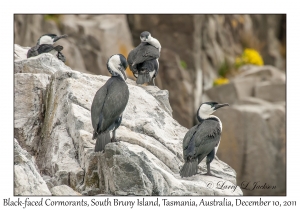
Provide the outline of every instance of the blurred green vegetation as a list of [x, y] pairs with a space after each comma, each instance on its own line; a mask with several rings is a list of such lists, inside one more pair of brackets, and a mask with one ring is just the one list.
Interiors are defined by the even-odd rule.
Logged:
[[180, 60], [180, 64], [182, 68], [187, 69], [187, 64], [184, 60]]
[[225, 59], [223, 63], [221, 65], [218, 72], [219, 76], [224, 77], [224, 79], [229, 72], [231, 68], [231, 66], [229, 62]]
[[60, 23], [60, 16], [62, 15], [58, 14], [47, 14], [45, 15], [44, 16], [44, 20], [47, 21], [51, 20], [55, 22], [59, 27]]
[[260, 66], [264, 65], [264, 61], [260, 54], [257, 50], [249, 48], [245, 48], [242, 54], [236, 58], [234, 63], [230, 63], [226, 58], [224, 61], [220, 66], [219, 71], [218, 70], [219, 77], [213, 81], [213, 86], [217, 86], [219, 85], [226, 84], [230, 81], [227, 78], [232, 77], [238, 73], [238, 69], [242, 66], [248, 64], [256, 65]]

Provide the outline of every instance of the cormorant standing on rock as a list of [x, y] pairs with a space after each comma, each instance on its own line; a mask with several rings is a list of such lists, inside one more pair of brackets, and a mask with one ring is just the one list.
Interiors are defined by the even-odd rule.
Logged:
[[158, 58], [160, 57], [161, 46], [159, 41], [151, 36], [151, 34], [147, 31], [143, 31], [140, 36], [141, 42], [137, 47], [130, 52], [127, 59], [129, 66], [130, 70], [132, 71], [134, 76], [137, 78], [136, 83], [138, 84], [142, 84], [150, 82], [152, 79], [154, 86], [155, 84], [154, 80], [158, 72], [159, 66]]
[[[127, 104], [129, 97], [129, 92], [128, 87], [125, 81], [127, 79], [125, 71], [127, 67], [126, 59], [122, 54], [117, 54], [112, 56], [108, 59], [107, 66], [108, 70], [112, 76], [96, 93], [93, 100], [91, 108], [91, 115], [92, 125], [94, 129], [93, 139], [97, 138], [95, 148], [95, 152], [102, 151], [104, 150], [105, 145], [111, 142], [116, 142], [115, 137], [116, 129], [120, 126], [122, 119], [122, 114]], [[112, 131], [113, 136], [111, 140], [109, 132]]]
[[185, 162], [183, 166], [180, 171], [180, 177], [189, 177], [194, 175], [197, 173], [198, 165], [206, 156], [207, 171], [206, 175], [216, 176], [211, 174], [210, 168], [210, 164], [214, 158], [216, 154], [218, 147], [220, 143], [222, 128], [222, 124], [219, 118], [211, 114], [220, 108], [225, 106], [229, 106], [229, 104], [219, 104], [216, 102], [206, 102], [201, 104], [197, 112], [197, 117], [199, 124], [191, 128], [186, 134], [183, 140], [183, 154]]
[[59, 45], [55, 46], [56, 47], [53, 46], [54, 42], [58, 41], [59, 39], [67, 37], [67, 35], [58, 36], [55, 34], [45, 34], [40, 37], [37, 42], [37, 45], [31, 48], [27, 53], [27, 58], [33, 57], [39, 55], [43, 53], [50, 53], [57, 57], [57, 58], [63, 62], [66, 60], [64, 56], [61, 52], [63, 49], [63, 47]]

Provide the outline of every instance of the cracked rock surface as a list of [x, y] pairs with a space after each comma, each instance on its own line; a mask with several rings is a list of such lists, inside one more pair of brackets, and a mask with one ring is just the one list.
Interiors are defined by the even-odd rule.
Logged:
[[[116, 133], [116, 137], [119, 142], [106, 145], [104, 153], [94, 153], [95, 140], [92, 140], [92, 130], [90, 111], [92, 100], [97, 90], [106, 82], [109, 77], [86, 74], [71, 69], [49, 54], [43, 54], [36, 57], [15, 62], [19, 69], [27, 69], [26, 73], [16, 73], [14, 77], [21, 81], [26, 77], [27, 83], [22, 87], [31, 93], [24, 100], [29, 102], [18, 104], [19, 115], [15, 115], [15, 133], [20, 132], [21, 128], [16, 127], [18, 122], [23, 119], [22, 123], [28, 127], [32, 126], [37, 132], [31, 134], [30, 138], [36, 141], [30, 141], [25, 135], [27, 130], [22, 130], [25, 149], [31, 151], [31, 155], [35, 156], [37, 168], [46, 181], [45, 186], [49, 188], [53, 194], [55, 187], [66, 185], [82, 195], [110, 194], [115, 195], [242, 195], [241, 189], [236, 186], [236, 173], [231, 167], [217, 158], [211, 163], [211, 171], [222, 179], [200, 175], [206, 172], [205, 160], [200, 163], [197, 175], [187, 178], [181, 178], [178, 173], [183, 164], [182, 147], [182, 141], [185, 134], [188, 130], [173, 119], [168, 97], [168, 91], [149, 86], [137, 86], [130, 78], [126, 81], [129, 87], [130, 97], [126, 108], [123, 114], [123, 121]], [[232, 188], [222, 189], [217, 185], [223, 181]], [[32, 110], [37, 115], [20, 112], [23, 110]], [[32, 84], [40, 85], [40, 93], [33, 88]], [[15, 101], [19, 100], [22, 94], [15, 94]], [[37, 116], [41, 116], [37, 124], [33, 123]], [[51, 63], [43, 61], [51, 59]]]

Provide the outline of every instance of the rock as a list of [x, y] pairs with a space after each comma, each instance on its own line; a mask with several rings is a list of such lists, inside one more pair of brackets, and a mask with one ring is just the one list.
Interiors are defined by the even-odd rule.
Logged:
[[285, 74], [275, 67], [269, 66], [260, 66], [262, 67], [248, 65], [241, 68], [239, 74], [228, 84], [218, 86], [207, 90], [203, 96], [203, 100], [208, 101], [216, 101], [220, 103], [229, 103], [230, 107], [225, 111], [217, 113], [223, 123], [222, 144], [218, 152], [219, 157], [226, 162], [236, 170], [238, 175], [238, 184], [243, 188], [249, 183], [248, 188], [252, 188], [254, 183], [259, 181], [262, 186], [265, 183], [272, 185], [276, 185], [276, 189], [262, 190], [243, 190], [245, 195], [281, 195], [286, 193], [285, 176], [285, 146], [286, 138], [285, 133], [286, 129], [285, 120], [285, 102], [286, 98], [285, 89]]
[[255, 90], [255, 97], [272, 102], [285, 101], [286, 99], [286, 84], [283, 82], [272, 83], [268, 81], [256, 85]]
[[221, 145], [218, 151], [219, 158], [230, 164], [236, 171], [238, 175], [237, 180], [237, 184], [243, 188], [249, 182], [248, 189], [252, 189], [255, 182], [259, 182], [259, 185], [266, 183], [271, 186], [276, 185], [276, 189], [269, 189], [243, 190], [245, 195], [282, 195], [286, 193], [285, 176], [285, 141], [286, 143], [285, 109], [280, 105], [273, 105], [266, 102], [267, 104], [250, 104], [230, 106], [226, 111], [216, 113], [222, 121], [223, 127]]
[[254, 95], [254, 91], [255, 81], [253, 78], [242, 78], [238, 80], [235, 80], [227, 84], [222, 85], [214, 87], [205, 91], [205, 95], [211, 100], [216, 101], [219, 103], [225, 103], [234, 104], [238, 102], [240, 100], [246, 97], [250, 97]]
[[255, 97], [274, 102], [283, 101], [285, 100], [285, 74], [278, 69], [274, 67], [270, 66], [264, 66], [260, 67], [252, 65], [246, 65], [248, 66], [243, 66], [240, 70], [241, 73], [236, 76], [230, 83], [214, 87], [209, 89], [205, 91], [205, 96], [211, 100], [216, 101], [220, 103], [224, 103], [235, 104], [247, 97]]
[[60, 186], [56, 186], [50, 189], [50, 190], [52, 194], [52, 195], [57, 196], [76, 196], [81, 195], [81, 194], [73, 190], [73, 189], [66, 185], [58, 185]]
[[57, 180], [53, 177], [48, 176], [46, 175], [42, 175], [42, 177], [46, 183], [48, 187], [48, 189], [50, 189], [54, 187], [54, 186], [58, 186], [58, 184]]
[[17, 73], [14, 78], [15, 82], [14, 92], [15, 96], [14, 101], [14, 135], [18, 140], [21, 146], [27, 150], [31, 155], [35, 155], [40, 141], [41, 135], [41, 127], [44, 120], [45, 105], [46, 99], [46, 93], [47, 85], [49, 85], [50, 80], [50, 76], [47, 74], [43, 74]]
[[[158, 39], [162, 46], [162, 50], [160, 60], [160, 71], [158, 75], [157, 83], [159, 88], [169, 90], [170, 94], [170, 102], [173, 109], [173, 117], [183, 125], [187, 127], [194, 125], [194, 114], [200, 105], [203, 92], [212, 88], [214, 79], [220, 76], [219, 72], [225, 61], [230, 64], [234, 65], [236, 57], [240, 56], [245, 48], [254, 48], [260, 52], [265, 60], [264, 64], [276, 66], [281, 71], [285, 69], [285, 28], [280, 28], [285, 26], [285, 15], [202, 15], [145, 15], [134, 14], [132, 15], [127, 15], [130, 29], [131, 29], [134, 46], [137, 46], [140, 42], [139, 36], [142, 31], [150, 31], [154, 37]], [[241, 90], [242, 84], [235, 84], [232, 86], [223, 87], [231, 90], [236, 89], [234, 92], [230, 92], [228, 97], [221, 94], [216, 98], [221, 100], [229, 98], [229, 101], [234, 102], [240, 99], [240, 93], [244, 96], [254, 96], [253, 81], [249, 81], [250, 84], [245, 83], [245, 89]], [[164, 53], [163, 50], [167, 50], [175, 54], [181, 65], [186, 66], [184, 72], [191, 78], [181, 77], [182, 73], [173, 67], [169, 67], [174, 60], [174, 56], [167, 56], [171, 53]], [[169, 72], [164, 74], [165, 71]]]
[[51, 194], [45, 182], [40, 175], [34, 162], [34, 158], [31, 155], [21, 148], [17, 140], [15, 138], [14, 143], [14, 195], [17, 196], [23, 195], [22, 196], [38, 195], [42, 196], [43, 195], [51, 195]]
[[31, 47], [23, 47], [17, 44], [15, 44], [14, 47], [14, 61], [18, 61], [22, 60], [27, 59], [27, 53], [30, 48]]
[[[207, 15], [140, 15], [136, 14], [134, 15], [128, 15], [128, 20], [129, 26], [132, 32], [133, 41], [135, 46], [139, 44], [139, 36], [142, 31], [149, 31], [159, 40], [162, 45], [162, 49], [167, 49], [171, 50], [179, 56], [181, 60], [187, 64], [189, 73], [193, 76], [200, 68], [203, 72], [203, 81], [205, 90], [211, 88], [213, 84], [213, 80], [218, 76], [218, 72], [225, 60], [233, 64], [236, 57], [241, 55], [244, 48], [254, 48], [261, 52], [266, 64], [275, 66], [281, 70], [285, 70], [285, 55], [282, 49], [285, 49], [285, 30], [286, 15], [280, 15]], [[196, 81], [193, 81], [193, 86], [195, 86]]]
[[[236, 192], [233, 192], [227, 189], [225, 190], [215, 189], [217, 188], [207, 189], [207, 183], [212, 183], [215, 187], [220, 180], [210, 177], [205, 177], [197, 175], [188, 178], [180, 179], [178, 173], [178, 167], [172, 169], [176, 171], [175, 175], [168, 166], [161, 162], [160, 157], [147, 149], [137, 145], [120, 142], [117, 144], [107, 144], [105, 153], [100, 153], [98, 162], [99, 166], [100, 182], [104, 182], [103, 189], [106, 194], [123, 195], [184, 195], [241, 195], [241, 191], [238, 186]], [[236, 186], [230, 181], [234, 180], [235, 172], [228, 167], [225, 168], [223, 162], [217, 160], [214, 164], [213, 171], [218, 171], [217, 174], [223, 176], [229, 176], [225, 179], [232, 179], [226, 182], [228, 186], [234, 187]], [[200, 170], [205, 165], [205, 164], [200, 164]], [[220, 168], [224, 168], [226, 170], [219, 171]]]
[[172, 117], [172, 110], [171, 106], [169, 102], [169, 94], [168, 90], [161, 90], [156, 86], [140, 86], [153, 96], [159, 101], [163, 109]]
[[71, 69], [67, 66], [61, 61], [56, 58], [58, 57], [52, 56], [54, 55], [48, 53], [44, 53], [39, 55], [35, 57], [32, 57], [28, 59], [17, 61], [14, 62], [15, 69], [15, 73], [31, 73], [38, 74], [43, 73], [51, 75], [57, 71], [58, 70], [69, 70]]
[[186, 127], [192, 127], [193, 125], [194, 112], [193, 111], [193, 87], [191, 84], [191, 78], [187, 71], [182, 68], [180, 64], [180, 60], [177, 54], [167, 49], [162, 48], [161, 53], [158, 76], [156, 80], [157, 86], [162, 89], [166, 89], [169, 90], [169, 98], [170, 102], [173, 112], [173, 117], [182, 125]]
[[[52, 185], [67, 185], [76, 191], [85, 195], [109, 194], [116, 195], [242, 195], [240, 188], [236, 186], [236, 172], [229, 166], [217, 158], [211, 165], [212, 171], [222, 177], [222, 179], [204, 176], [198, 174], [192, 177], [182, 179], [179, 175], [180, 168], [183, 164], [182, 149], [182, 140], [187, 130], [171, 117], [167, 103], [168, 92], [154, 88], [142, 88], [129, 79], [127, 81], [130, 93], [129, 102], [123, 114], [123, 121], [116, 133], [117, 143], [111, 143], [106, 146], [105, 153], [93, 153], [95, 140], [92, 140], [92, 129], [90, 113], [91, 102], [95, 93], [106, 81], [109, 77], [86, 74], [64, 68], [56, 70], [52, 75], [46, 92], [45, 115], [41, 130], [42, 137], [39, 141], [36, 158], [37, 165], [42, 174], [50, 177]], [[235, 192], [228, 189], [210, 188], [206, 185], [212, 182], [215, 186], [221, 180], [236, 188]], [[199, 171], [203, 174], [206, 170], [205, 161], [199, 165]], [[32, 60], [43, 62], [48, 55], [44, 54]], [[59, 60], [53, 58], [52, 65], [56, 66]], [[39, 64], [47, 69], [48, 62]], [[39, 72], [46, 72], [41, 68]], [[131, 185], [133, 179], [136, 184]], [[55, 184], [52, 179], [55, 179]]]
[[265, 81], [280, 82], [284, 82], [286, 81], [286, 77], [284, 73], [279, 70], [279, 69], [269, 65], [262, 66], [248, 65], [243, 65], [239, 70], [240, 74], [237, 75], [235, 79], [235, 80], [239, 80], [241, 78], [251, 78], [255, 79], [256, 84], [257, 83]]
[[[62, 34], [69, 34], [67, 38], [59, 40], [55, 45], [62, 45], [64, 48], [62, 52], [66, 58], [66, 65], [70, 66], [73, 69], [83, 72], [88, 73], [108, 75], [106, 68], [106, 63], [109, 57], [113, 54], [120, 53], [127, 56], [131, 49], [133, 49], [131, 36], [127, 22], [126, 15], [47, 15], [15, 15], [15, 23], [14, 27], [15, 31], [15, 43], [20, 45], [32, 47], [36, 45], [38, 38], [42, 35], [47, 33]], [[130, 69], [126, 72], [129, 73]]]

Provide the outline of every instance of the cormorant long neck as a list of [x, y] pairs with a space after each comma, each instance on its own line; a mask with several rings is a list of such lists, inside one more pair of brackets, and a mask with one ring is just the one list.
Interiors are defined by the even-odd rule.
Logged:
[[200, 124], [201, 123], [202, 123], [206, 120], [212, 119], [216, 120], [220, 123], [221, 131], [222, 129], [222, 123], [220, 119], [216, 116], [214, 115], [210, 115], [202, 113], [199, 113], [200, 109], [199, 111], [200, 107], [197, 112], [197, 118]]
[[108, 71], [110, 72], [112, 76], [116, 76], [117, 78], [117, 76], [121, 78], [125, 81], [125, 77], [126, 77], [121, 70], [118, 69], [113, 66], [115, 65], [110, 65], [108, 62], [107, 67]]
[[217, 116], [213, 115], [209, 115], [209, 117], [205, 119], [201, 118], [198, 114], [197, 117], [197, 118], [200, 124], [204, 122], [206, 120], [212, 119], [217, 120], [220, 124], [221, 132], [222, 130], [222, 122], [221, 121]]
[[152, 45], [158, 49], [159, 49], [159, 53], [161, 50], [161, 46], [160, 42], [156, 39], [152, 37], [150, 41], [147, 42]]

